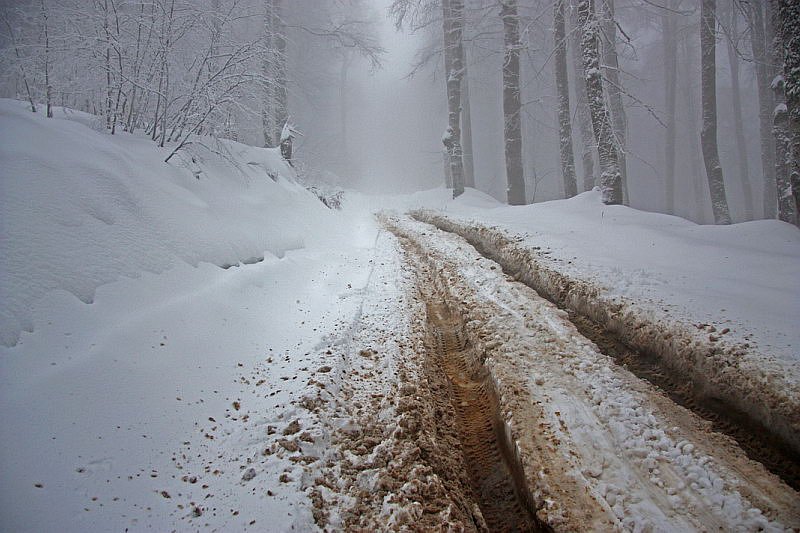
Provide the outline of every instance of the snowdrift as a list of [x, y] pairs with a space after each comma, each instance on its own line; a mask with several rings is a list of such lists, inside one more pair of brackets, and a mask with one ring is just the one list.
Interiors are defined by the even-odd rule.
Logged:
[[163, 160], [170, 151], [159, 148], [143, 135], [122, 133], [112, 136], [102, 131], [96, 116], [56, 107], [54, 120], [30, 112], [23, 102], [3, 99], [0, 103], [0, 259], [3, 274], [0, 283], [0, 343], [8, 347], [17, 343], [23, 331], [34, 331], [36, 310], [53, 291], [66, 291], [87, 304], [93, 301], [97, 287], [127, 277], [138, 277], [144, 272], [161, 273], [182, 262], [195, 266], [204, 261], [222, 267], [244, 262], [254, 262], [269, 254], [282, 256], [285, 251], [304, 247], [314, 235], [312, 228], [323, 226], [331, 213], [313, 196], [296, 183], [293, 170], [281, 158], [277, 150], [256, 148], [229, 141], [203, 139], [167, 164]]

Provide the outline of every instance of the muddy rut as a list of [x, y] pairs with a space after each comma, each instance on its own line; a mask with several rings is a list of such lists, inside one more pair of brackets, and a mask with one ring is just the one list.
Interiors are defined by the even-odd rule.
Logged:
[[525, 493], [524, 480], [514, 462], [514, 455], [504, 438], [505, 434], [498, 413], [498, 404], [491, 380], [478, 355], [470, 346], [462, 331], [462, 326], [444, 305], [428, 302], [428, 321], [434, 341], [434, 358], [447, 377], [450, 386], [451, 400], [457, 418], [456, 423], [464, 455], [464, 460], [476, 499], [489, 531], [546, 531], [536, 521], [530, 510], [533, 506]]
[[[547, 285], [545, 277], [532, 276], [519, 265], [511, 261], [472, 234], [455, 225], [451, 227], [440, 220], [417, 216], [418, 220], [430, 223], [444, 231], [461, 236], [483, 256], [498, 263], [504, 273], [534, 289], [537, 293], [568, 313], [571, 321], [582, 335], [593, 341], [603, 353], [638, 377], [651, 383], [663, 391], [669, 399], [711, 423], [713, 430], [734, 439], [748, 457], [760, 463], [794, 489], [800, 492], [800, 453], [781, 435], [773, 429], [762, 423], [760, 418], [743, 411], [740, 405], [723, 397], [711, 387], [699, 382], [697, 378], [674, 369], [662, 354], [656, 355], [657, 349], [637, 348], [622, 339], [621, 335], [586, 314], [585, 309], [576, 310], [568, 289], [562, 293]], [[564, 287], [570, 287], [570, 283], [564, 283]]]

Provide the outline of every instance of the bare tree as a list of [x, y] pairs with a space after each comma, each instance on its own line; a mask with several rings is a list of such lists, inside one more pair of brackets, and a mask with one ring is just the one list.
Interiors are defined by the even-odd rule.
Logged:
[[507, 196], [509, 205], [524, 205], [526, 201], [525, 186], [522, 158], [521, 104], [520, 97], [520, 53], [519, 18], [517, 0], [500, 0], [500, 15], [503, 23], [504, 35], [503, 86], [504, 140], [507, 181], [508, 185]]
[[739, 38], [737, 31], [738, 23], [738, 14], [735, 5], [730, 5], [729, 10], [729, 21], [726, 29], [727, 39], [726, 38], [729, 69], [731, 79], [733, 107], [733, 114], [738, 161], [738, 173], [743, 194], [745, 215], [746, 220], [752, 220], [754, 216], [753, 194], [749, 174], [749, 163], [747, 153], [747, 145], [745, 141], [744, 126], [742, 115], [741, 90], [739, 75], [739, 54], [738, 50]]
[[586, 81], [587, 96], [590, 108], [594, 135], [598, 148], [599, 161], [601, 169], [600, 184], [603, 204], [623, 204], [623, 197], [618, 154], [607, 104], [603, 93], [602, 78], [599, 61], [598, 28], [598, 22], [596, 17], [594, 0], [579, 0], [578, 5], [578, 21], [580, 30], [582, 34], [582, 49], [584, 74]]
[[586, 82], [583, 67], [583, 56], [580, 31], [577, 16], [576, 6], [571, 10], [572, 16], [572, 24], [570, 30], [570, 48], [572, 53], [573, 73], [573, 88], [575, 99], [576, 116], [579, 128], [581, 140], [581, 155], [583, 174], [582, 186], [584, 191], [592, 190], [596, 183], [594, 167], [595, 140], [593, 135], [591, 114], [586, 94]]
[[462, 39], [463, 35], [463, 0], [442, 0], [445, 69], [448, 109], [448, 125], [442, 140], [447, 151], [453, 185], [453, 198], [459, 197], [464, 191], [464, 179], [460, 124], [461, 106], [461, 78], [463, 74], [462, 60], [464, 56]]
[[661, 14], [665, 94], [665, 178], [664, 182], [665, 202], [665, 212], [671, 214], [675, 213], [675, 165], [676, 143], [676, 128], [675, 124], [676, 116], [677, 68], [677, 41], [676, 37], [677, 27], [674, 10], [675, 0], [669, 0]]
[[283, 10], [283, 0], [265, 0], [265, 53], [264, 68], [265, 90], [262, 117], [264, 144], [268, 147], [279, 147], [281, 134], [288, 117], [288, 91], [286, 75], [286, 29]]
[[475, 188], [474, 163], [474, 158], [472, 134], [472, 127], [469, 84], [469, 73], [466, 47], [462, 47], [463, 53], [462, 64], [463, 68], [461, 92], [462, 124], [462, 144], [464, 175], [465, 187]]
[[775, 218], [777, 201], [775, 177], [775, 152], [774, 139], [772, 132], [771, 118], [774, 105], [772, 94], [769, 88], [770, 81], [768, 59], [766, 50], [767, 42], [765, 34], [764, 4], [759, 1], [753, 1], [746, 4], [748, 18], [750, 29], [750, 41], [756, 73], [756, 84], [758, 93], [761, 159], [763, 179], [763, 218]]
[[617, 24], [615, 16], [614, 0], [602, 0], [602, 29], [603, 75], [605, 80], [609, 107], [611, 112], [612, 126], [617, 152], [624, 204], [629, 204], [629, 197], [627, 181], [626, 140], [627, 121], [622, 101], [622, 87], [619, 73], [620, 69], [616, 48]]
[[571, 125], [566, 51], [565, 6], [565, 0], [556, 0], [554, 4], [554, 37], [555, 75], [558, 98], [559, 140], [561, 167], [565, 198], [577, 195], [577, 185], [572, 140], [572, 130]]
[[776, 49], [775, 55], [782, 65], [782, 72], [773, 83], [777, 91], [782, 89], [783, 102], [776, 99], [775, 119], [777, 164], [785, 166], [785, 175], [780, 175], [776, 172], [779, 217], [783, 220], [800, 225], [800, 157], [800, 5], [794, 0], [773, 0], [777, 5], [773, 6], [775, 35], [774, 45]]
[[702, 0], [700, 34], [701, 49], [702, 109], [703, 122], [701, 132], [701, 141], [715, 224], [730, 224], [731, 220], [729, 213], [721, 164], [719, 158], [717, 143], [716, 77], [716, 64], [715, 60], [716, 42], [715, 38], [716, 30], [716, 0]]

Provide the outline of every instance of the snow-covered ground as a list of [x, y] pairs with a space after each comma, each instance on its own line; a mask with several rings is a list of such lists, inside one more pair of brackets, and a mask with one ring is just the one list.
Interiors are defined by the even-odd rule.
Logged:
[[[57, 108], [55, 121], [30, 114], [20, 102], [4, 101], [0, 103], [0, 145], [2, 301], [0, 364], [0, 423], [4, 440], [0, 456], [0, 531], [78, 531], [152, 527], [161, 530], [209, 525], [223, 529], [241, 529], [255, 520], [255, 529], [307, 529], [311, 516], [296, 473], [303, 466], [266, 450], [295, 418], [306, 431], [308, 413], [291, 404], [301, 399], [310, 374], [326, 364], [321, 339], [350, 324], [360, 307], [373, 256], [378, 227], [368, 212], [333, 212], [294, 182], [293, 174], [274, 151], [225, 143], [226, 158], [199, 149], [195, 162], [168, 165], [162, 162], [167, 152], [135, 134], [111, 136], [91, 130], [91, 117]], [[255, 457], [262, 458], [251, 481], [241, 481]], [[286, 468], [290, 481], [279, 481]]]
[[[164, 164], [168, 152], [138, 134], [107, 135], [92, 116], [57, 107], [55, 120], [30, 113], [21, 102], [0, 99], [0, 426], [4, 438], [0, 456], [0, 531], [70, 531], [140, 529], [307, 530], [324, 521], [333, 527], [358, 524], [360, 511], [369, 525], [416, 520], [424, 490], [435, 492], [442, 516], [463, 516], [445, 504], [453, 486], [415, 463], [419, 453], [407, 401], [429, 418], [423, 399], [434, 389], [397, 387], [396, 376], [419, 381], [423, 304], [417, 300], [397, 242], [372, 216], [379, 209], [435, 208], [459, 220], [477, 220], [527, 237], [519, 242], [538, 249], [568, 275], [595, 281], [610, 291], [689, 322], [708, 324], [767, 355], [765, 367], [782, 369], [788, 382], [798, 384], [800, 290], [793, 281], [800, 256], [800, 231], [781, 223], [762, 221], [723, 227], [698, 226], [681, 219], [602, 205], [594, 191], [570, 200], [507, 208], [472, 190], [454, 202], [444, 188], [396, 198], [346, 194], [341, 212], [329, 209], [302, 187], [276, 151], [208, 140]], [[659, 523], [658, 509], [622, 498], [635, 479], [615, 479], [612, 491], [588, 480], [612, 509], [618, 500], [631, 524]], [[590, 443], [595, 419], [570, 411], [566, 396], [549, 406], [554, 427], [585, 421], [582, 437], [560, 437]], [[603, 421], [629, 407], [628, 396], [611, 406], [615, 384], [596, 380]], [[669, 461], [702, 461], [674, 433], [663, 451]], [[570, 360], [576, 376], [607, 363], [587, 347], [584, 365]], [[474, 281], [494, 276], [470, 252], [457, 252], [475, 263]], [[388, 499], [375, 501], [363, 488], [380, 485]], [[733, 479], [708, 468], [702, 483]], [[758, 498], [752, 495], [736, 511], [747, 514]], [[381, 476], [390, 458], [396, 480]], [[746, 516], [749, 525], [767, 523], [758, 516]], [[591, 474], [602, 460], [581, 466]], [[548, 379], [543, 366], [532, 379]], [[648, 415], [638, 411], [625, 424]], [[408, 472], [414, 483], [397, 478]]]

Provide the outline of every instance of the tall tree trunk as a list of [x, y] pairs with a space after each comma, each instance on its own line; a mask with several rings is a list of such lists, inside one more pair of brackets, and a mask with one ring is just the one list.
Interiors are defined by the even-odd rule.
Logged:
[[766, 49], [765, 24], [762, 2], [751, 2], [749, 6], [748, 16], [750, 28], [750, 37], [752, 52], [755, 64], [759, 107], [759, 116], [761, 159], [763, 179], [763, 218], [775, 218], [777, 201], [775, 177], [775, 153], [774, 138], [772, 134], [771, 116], [774, 106], [772, 94], [769, 88], [770, 81]]
[[442, 140], [444, 145], [447, 150], [453, 185], [453, 198], [463, 195], [464, 189], [463, 156], [462, 152], [460, 123], [461, 105], [461, 79], [463, 72], [462, 60], [463, 56], [462, 42], [463, 28], [463, 0], [442, 0], [445, 70], [448, 107], [448, 126]]
[[610, 116], [603, 92], [602, 79], [599, 62], [598, 29], [598, 23], [595, 13], [595, 5], [594, 0], [578, 0], [578, 17], [579, 27], [582, 34], [582, 43], [583, 63], [587, 94], [590, 108], [594, 135], [598, 148], [598, 152], [601, 171], [600, 186], [603, 203], [611, 205], [623, 203], [623, 196], [621, 178], [618, 156]]
[[[788, 175], [788, 189], [784, 190], [783, 194], [789, 196], [785, 203], [791, 203], [795, 214], [795, 219], [794, 223], [800, 225], [800, 4], [794, 0], [777, 0], [776, 18], [777, 22], [775, 26], [780, 48], [779, 58], [783, 65], [782, 73], [785, 99], [786, 131], [788, 146], [788, 159], [786, 163]], [[779, 203], [783, 200], [779, 196]], [[776, 108], [776, 119], [778, 113]]]
[[519, 52], [521, 47], [519, 33], [519, 19], [517, 5], [517, 0], [500, 0], [502, 21], [504, 30], [503, 95], [505, 157], [508, 188], [507, 195], [509, 205], [524, 205], [526, 201], [525, 185], [522, 160], [521, 102], [520, 97], [520, 65]]
[[18, 45], [16, 40], [14, 31], [7, 18], [3, 17], [3, 20], [8, 30], [8, 34], [12, 42], [19, 69], [26, 91], [32, 112], [36, 114], [36, 108], [33, 97], [24, 67], [24, 63], [22, 60]]
[[577, 195], [577, 186], [572, 139], [566, 52], [565, 5], [565, 0], [556, 0], [554, 6], [554, 39], [555, 75], [558, 98], [559, 140], [561, 167], [565, 199]]
[[754, 216], [753, 194], [749, 174], [749, 163], [747, 153], [747, 145], [745, 141], [744, 126], [742, 115], [741, 94], [741, 87], [739, 77], [739, 63], [738, 52], [734, 43], [737, 38], [737, 27], [738, 15], [734, 4], [730, 8], [730, 21], [728, 30], [727, 49], [732, 88], [732, 94], [736, 143], [738, 155], [739, 176], [742, 189], [746, 220], [752, 220]]
[[48, 13], [45, 4], [45, 0], [41, 0], [41, 10], [43, 26], [43, 32], [45, 48], [44, 70], [45, 80], [46, 115], [46, 117], [51, 118], [53, 117], [52, 105], [52, 87], [50, 81], [50, 47], [49, 36]]
[[573, 73], [573, 87], [575, 99], [576, 116], [581, 138], [581, 153], [583, 176], [583, 191], [590, 191], [596, 184], [594, 165], [595, 142], [592, 128], [591, 115], [587, 98], [585, 77], [583, 67], [583, 57], [581, 39], [581, 35], [577, 18], [577, 8], [571, 9], [570, 47], [572, 53]]
[[681, 135], [685, 140], [685, 147], [688, 153], [689, 171], [694, 201], [694, 220], [700, 224], [705, 224], [707, 216], [707, 188], [704, 175], [699, 138], [700, 128], [697, 119], [698, 115], [697, 92], [691, 81], [696, 75], [696, 62], [693, 55], [697, 48], [688, 27], [685, 26], [678, 31], [684, 36], [681, 43], [682, 58], [678, 62], [680, 73], [682, 93], [682, 98], [686, 105], [685, 109], [686, 129], [689, 135]]
[[288, 119], [288, 95], [286, 65], [286, 28], [283, 17], [283, 0], [265, 0], [265, 34], [266, 48], [264, 64], [265, 89], [264, 94], [265, 102], [262, 111], [262, 124], [265, 147], [279, 147], [283, 128]]
[[730, 224], [731, 220], [729, 213], [722, 170], [719, 158], [717, 142], [716, 78], [716, 67], [715, 56], [716, 44], [715, 40], [716, 26], [716, 0], [702, 0], [701, 9], [700, 39], [701, 43], [701, 75], [702, 109], [703, 123], [701, 131], [701, 141], [704, 161], [709, 187], [715, 224]]
[[673, 11], [675, 3], [670, 0], [661, 16], [662, 29], [665, 94], [666, 125], [665, 138], [665, 212], [669, 214], [675, 214], [675, 187], [676, 115], [677, 65], [677, 59], [676, 20]]
[[792, 144], [792, 134], [788, 92], [785, 74], [789, 69], [786, 39], [791, 40], [791, 36], [786, 36], [783, 17], [785, 7], [780, 0], [774, 0], [771, 11], [774, 34], [772, 46], [773, 50], [772, 57], [774, 62], [778, 67], [778, 72], [771, 85], [774, 94], [775, 108], [773, 114], [773, 130], [776, 152], [775, 165], [778, 218], [785, 222], [797, 224], [797, 206], [793, 194], [791, 176], [793, 163]]
[[462, 59], [463, 69], [461, 93], [462, 121], [463, 162], [465, 187], [475, 188], [474, 163], [470, 99], [469, 84], [469, 77], [466, 56], [466, 50], [464, 50], [465, 57]]
[[622, 100], [622, 87], [619, 72], [619, 65], [616, 47], [616, 26], [614, 6], [614, 0], [602, 0], [603, 22], [603, 33], [605, 37], [603, 41], [603, 69], [604, 77], [607, 81], [606, 86], [611, 114], [614, 137], [617, 148], [618, 160], [624, 204], [629, 204], [629, 195], [627, 179], [626, 146], [626, 136], [627, 122]]
[[342, 56], [342, 62], [340, 68], [340, 85], [339, 90], [340, 106], [340, 121], [341, 125], [340, 136], [341, 151], [343, 155], [343, 167], [348, 175], [350, 172], [350, 158], [348, 126], [349, 103], [348, 94], [348, 73], [352, 60], [352, 56], [346, 48]]

